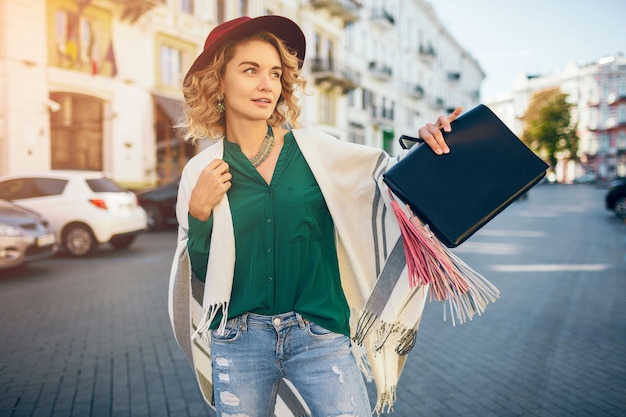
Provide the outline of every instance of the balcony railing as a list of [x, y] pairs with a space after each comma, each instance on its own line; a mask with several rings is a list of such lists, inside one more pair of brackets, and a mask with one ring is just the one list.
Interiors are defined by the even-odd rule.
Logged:
[[114, 2], [122, 7], [121, 20], [126, 20], [132, 23], [136, 22], [138, 19], [151, 10], [155, 7], [165, 4], [165, 0], [114, 0]]
[[376, 61], [370, 61], [368, 67], [371, 75], [376, 78], [383, 81], [388, 81], [392, 76], [393, 72], [392, 68], [380, 62]]
[[444, 107], [445, 107], [443, 98], [439, 97], [432, 97], [428, 102], [431, 108], [435, 109], [436, 110], [444, 109]]
[[334, 16], [336, 16], [343, 20], [344, 25], [357, 21], [359, 18], [360, 11], [363, 6], [359, 1], [353, 0], [311, 0], [310, 4], [316, 8], [325, 8]]
[[386, 28], [393, 28], [395, 25], [395, 19], [393, 15], [384, 9], [371, 10], [370, 18], [372, 22], [380, 24]]
[[326, 83], [331, 85], [340, 87], [344, 93], [358, 87], [360, 83], [360, 74], [357, 72], [344, 67], [342, 67], [330, 60], [317, 57], [311, 60], [311, 72], [316, 84]]
[[450, 71], [447, 73], [447, 77], [448, 81], [455, 82], [459, 81], [461, 77], [461, 76], [460, 72]]
[[370, 108], [371, 123], [374, 125], [387, 125], [385, 126], [393, 125], [394, 117], [394, 108], [382, 107], [372, 105]]
[[425, 45], [420, 45], [418, 49], [418, 52], [420, 57], [422, 61], [428, 63], [432, 63], [434, 60], [436, 56], [436, 52], [433, 46], [429, 44]]
[[408, 90], [408, 94], [410, 98], [411, 97], [415, 99], [422, 99], [424, 96], [424, 89], [421, 85], [417, 84], [413, 85], [410, 85], [407, 90]]

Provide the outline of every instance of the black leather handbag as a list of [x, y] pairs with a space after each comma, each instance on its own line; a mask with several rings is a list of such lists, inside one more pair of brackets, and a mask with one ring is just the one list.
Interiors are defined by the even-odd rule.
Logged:
[[[395, 196], [410, 207], [414, 214], [427, 224], [438, 239], [450, 249], [461, 244], [545, 176], [548, 165], [537, 156], [486, 106], [479, 105], [451, 122], [452, 132], [442, 132], [450, 150], [449, 154], [437, 155], [427, 146], [415, 146], [397, 163], [386, 172], [383, 179]], [[404, 148], [407, 137], [401, 137], [401, 143]]]

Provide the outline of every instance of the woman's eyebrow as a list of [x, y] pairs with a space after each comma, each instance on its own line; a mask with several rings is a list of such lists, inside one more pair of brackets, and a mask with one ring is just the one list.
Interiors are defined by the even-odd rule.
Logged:
[[257, 67], [259, 67], [259, 64], [255, 62], [251, 61], [243, 61], [238, 65], [240, 66], [249, 65]]
[[[261, 66], [257, 63], [253, 61], [243, 61], [238, 65], [241, 66], [250, 66], [259, 67]], [[279, 65], [277, 66], [272, 67], [273, 70], [282, 70], [282, 66]]]

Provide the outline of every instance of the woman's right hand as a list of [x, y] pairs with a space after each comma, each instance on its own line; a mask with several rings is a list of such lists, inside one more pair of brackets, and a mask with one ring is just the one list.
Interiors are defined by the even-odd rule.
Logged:
[[198, 220], [205, 221], [209, 218], [213, 209], [221, 200], [226, 192], [230, 189], [232, 176], [229, 171], [229, 167], [227, 163], [220, 159], [215, 159], [204, 168], [201, 173], [196, 184], [193, 188], [189, 202], [189, 214]]

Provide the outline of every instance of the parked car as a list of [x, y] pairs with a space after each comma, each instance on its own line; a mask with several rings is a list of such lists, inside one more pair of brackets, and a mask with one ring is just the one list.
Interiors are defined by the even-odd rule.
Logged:
[[582, 175], [574, 178], [573, 181], [574, 184], [592, 184], [596, 182], [596, 179], [595, 174], [591, 173], [586, 173]]
[[611, 183], [607, 192], [605, 196], [605, 200], [606, 208], [614, 212], [617, 217], [622, 218], [626, 218], [626, 177], [622, 178], [618, 178]]
[[74, 256], [83, 256], [92, 253], [100, 243], [108, 243], [116, 249], [127, 249], [135, 240], [138, 234], [144, 231], [147, 224], [145, 211], [138, 205], [135, 194], [123, 188], [101, 172], [91, 171], [50, 171], [43, 173], [7, 176], [0, 178], [0, 198], [12, 201], [41, 213], [49, 220], [63, 249]]
[[177, 225], [178, 223], [176, 216], [176, 203], [178, 190], [180, 181], [180, 176], [176, 180], [165, 185], [142, 191], [136, 192], [139, 204], [143, 207], [147, 215], [147, 230], [155, 230], [160, 229], [168, 225]]
[[0, 200], [0, 270], [20, 267], [29, 262], [54, 255], [58, 248], [55, 235], [47, 220], [38, 213], [5, 200]]

